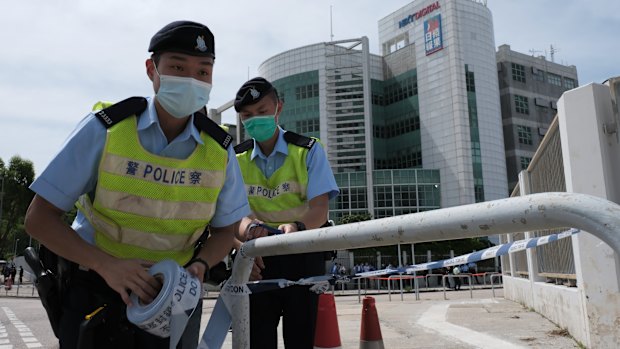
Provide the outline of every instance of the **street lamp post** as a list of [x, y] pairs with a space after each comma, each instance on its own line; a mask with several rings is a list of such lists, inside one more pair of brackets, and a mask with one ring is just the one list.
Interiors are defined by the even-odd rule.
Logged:
[[13, 260], [15, 260], [17, 256], [16, 253], [17, 249], [17, 245], [20, 239], [16, 239], [15, 243], [14, 254]]

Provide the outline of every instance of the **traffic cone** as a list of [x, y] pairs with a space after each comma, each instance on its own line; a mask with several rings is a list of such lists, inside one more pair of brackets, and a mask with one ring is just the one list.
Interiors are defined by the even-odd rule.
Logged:
[[321, 294], [319, 298], [317, 316], [315, 330], [314, 349], [324, 349], [341, 348], [341, 344], [335, 302], [333, 294]]
[[359, 349], [384, 349], [380, 326], [377, 311], [375, 305], [375, 298], [366, 296], [363, 300], [362, 316], [361, 325], [360, 344]]

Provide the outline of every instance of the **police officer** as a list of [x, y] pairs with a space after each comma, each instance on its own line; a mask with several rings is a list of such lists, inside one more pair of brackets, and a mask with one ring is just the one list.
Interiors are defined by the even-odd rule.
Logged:
[[[287, 131], [277, 125], [282, 112], [283, 103], [279, 98], [276, 90], [267, 79], [258, 77], [245, 82], [237, 93], [234, 106], [247, 133], [252, 138], [236, 146], [237, 157], [246, 187], [251, 209], [257, 219], [286, 233], [303, 234], [303, 230], [319, 228], [327, 223], [328, 213], [328, 201], [337, 195], [339, 191], [324, 151], [318, 140]], [[277, 348], [277, 326], [282, 316], [284, 344], [288, 348], [313, 348], [314, 332], [319, 295], [309, 291], [307, 286], [294, 286], [279, 290], [250, 295], [250, 339], [252, 348]], [[252, 275], [257, 279], [269, 279], [284, 278], [292, 280], [325, 274], [325, 253], [302, 254], [257, 258]]]
[[[85, 316], [104, 304], [111, 309], [107, 324], [119, 326], [115, 329], [103, 329], [108, 333], [95, 333], [96, 345], [103, 348], [168, 348], [169, 340], [156, 337], [124, 321], [125, 306], [133, 306], [128, 295], [133, 291], [145, 304], [157, 297], [161, 284], [147, 273], [147, 267], [162, 259], [173, 259], [202, 281], [205, 273], [231, 250], [240, 220], [250, 212], [237, 161], [230, 143], [231, 137], [202, 113], [209, 99], [215, 55], [213, 34], [204, 24], [187, 21], [176, 21], [165, 26], [153, 36], [148, 49], [152, 54], [146, 61], [146, 74], [152, 83], [155, 95], [147, 98], [132, 98], [111, 106], [104, 103], [96, 105], [104, 109], [88, 114], [71, 134], [59, 152], [31, 187], [36, 194], [27, 212], [25, 225], [28, 233], [58, 255], [75, 263], [67, 293], [63, 298], [59, 338], [61, 348], [75, 348], [80, 325]], [[197, 348], [201, 311], [198, 307], [185, 330], [178, 348]], [[63, 216], [78, 201], [79, 212], [71, 227], [63, 222]], [[195, 255], [194, 244], [209, 224], [210, 234], [203, 247]], [[119, 336], [118, 331], [125, 333], [125, 337], [111, 343], [106, 336]]]

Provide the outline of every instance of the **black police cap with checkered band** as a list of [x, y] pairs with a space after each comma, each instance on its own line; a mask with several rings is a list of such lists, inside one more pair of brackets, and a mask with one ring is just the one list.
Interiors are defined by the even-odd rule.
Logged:
[[244, 83], [238, 91], [234, 103], [234, 108], [239, 113], [244, 106], [252, 105], [260, 101], [264, 96], [269, 94], [271, 91], [275, 91], [277, 96], [277, 92], [275, 88], [270, 82], [265, 79], [261, 77], [256, 77]]
[[176, 21], [167, 25], [157, 32], [151, 39], [148, 51], [153, 53], [164, 52], [175, 52], [182, 53], [194, 56], [207, 56], [215, 58], [214, 40], [214, 36], [207, 26], [199, 23], [188, 21]]

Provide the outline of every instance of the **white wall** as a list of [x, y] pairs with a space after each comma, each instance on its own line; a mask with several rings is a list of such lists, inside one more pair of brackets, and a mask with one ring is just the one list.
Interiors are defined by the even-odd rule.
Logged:
[[[563, 328], [567, 329], [574, 338], [589, 348], [620, 348], [620, 258], [607, 244], [585, 231], [572, 237], [577, 282], [577, 288], [552, 285], [535, 281], [537, 272], [530, 272], [530, 280], [504, 276], [504, 296], [532, 308]], [[620, 174], [620, 138], [618, 133], [606, 134], [603, 130], [603, 124], [619, 120], [614, 114], [608, 85], [590, 84], [565, 92], [558, 102], [558, 115], [567, 192], [582, 193], [604, 198], [617, 203], [620, 202], [619, 184]], [[536, 254], [528, 254], [529, 264], [536, 258]], [[520, 186], [524, 183], [520, 175]]]

